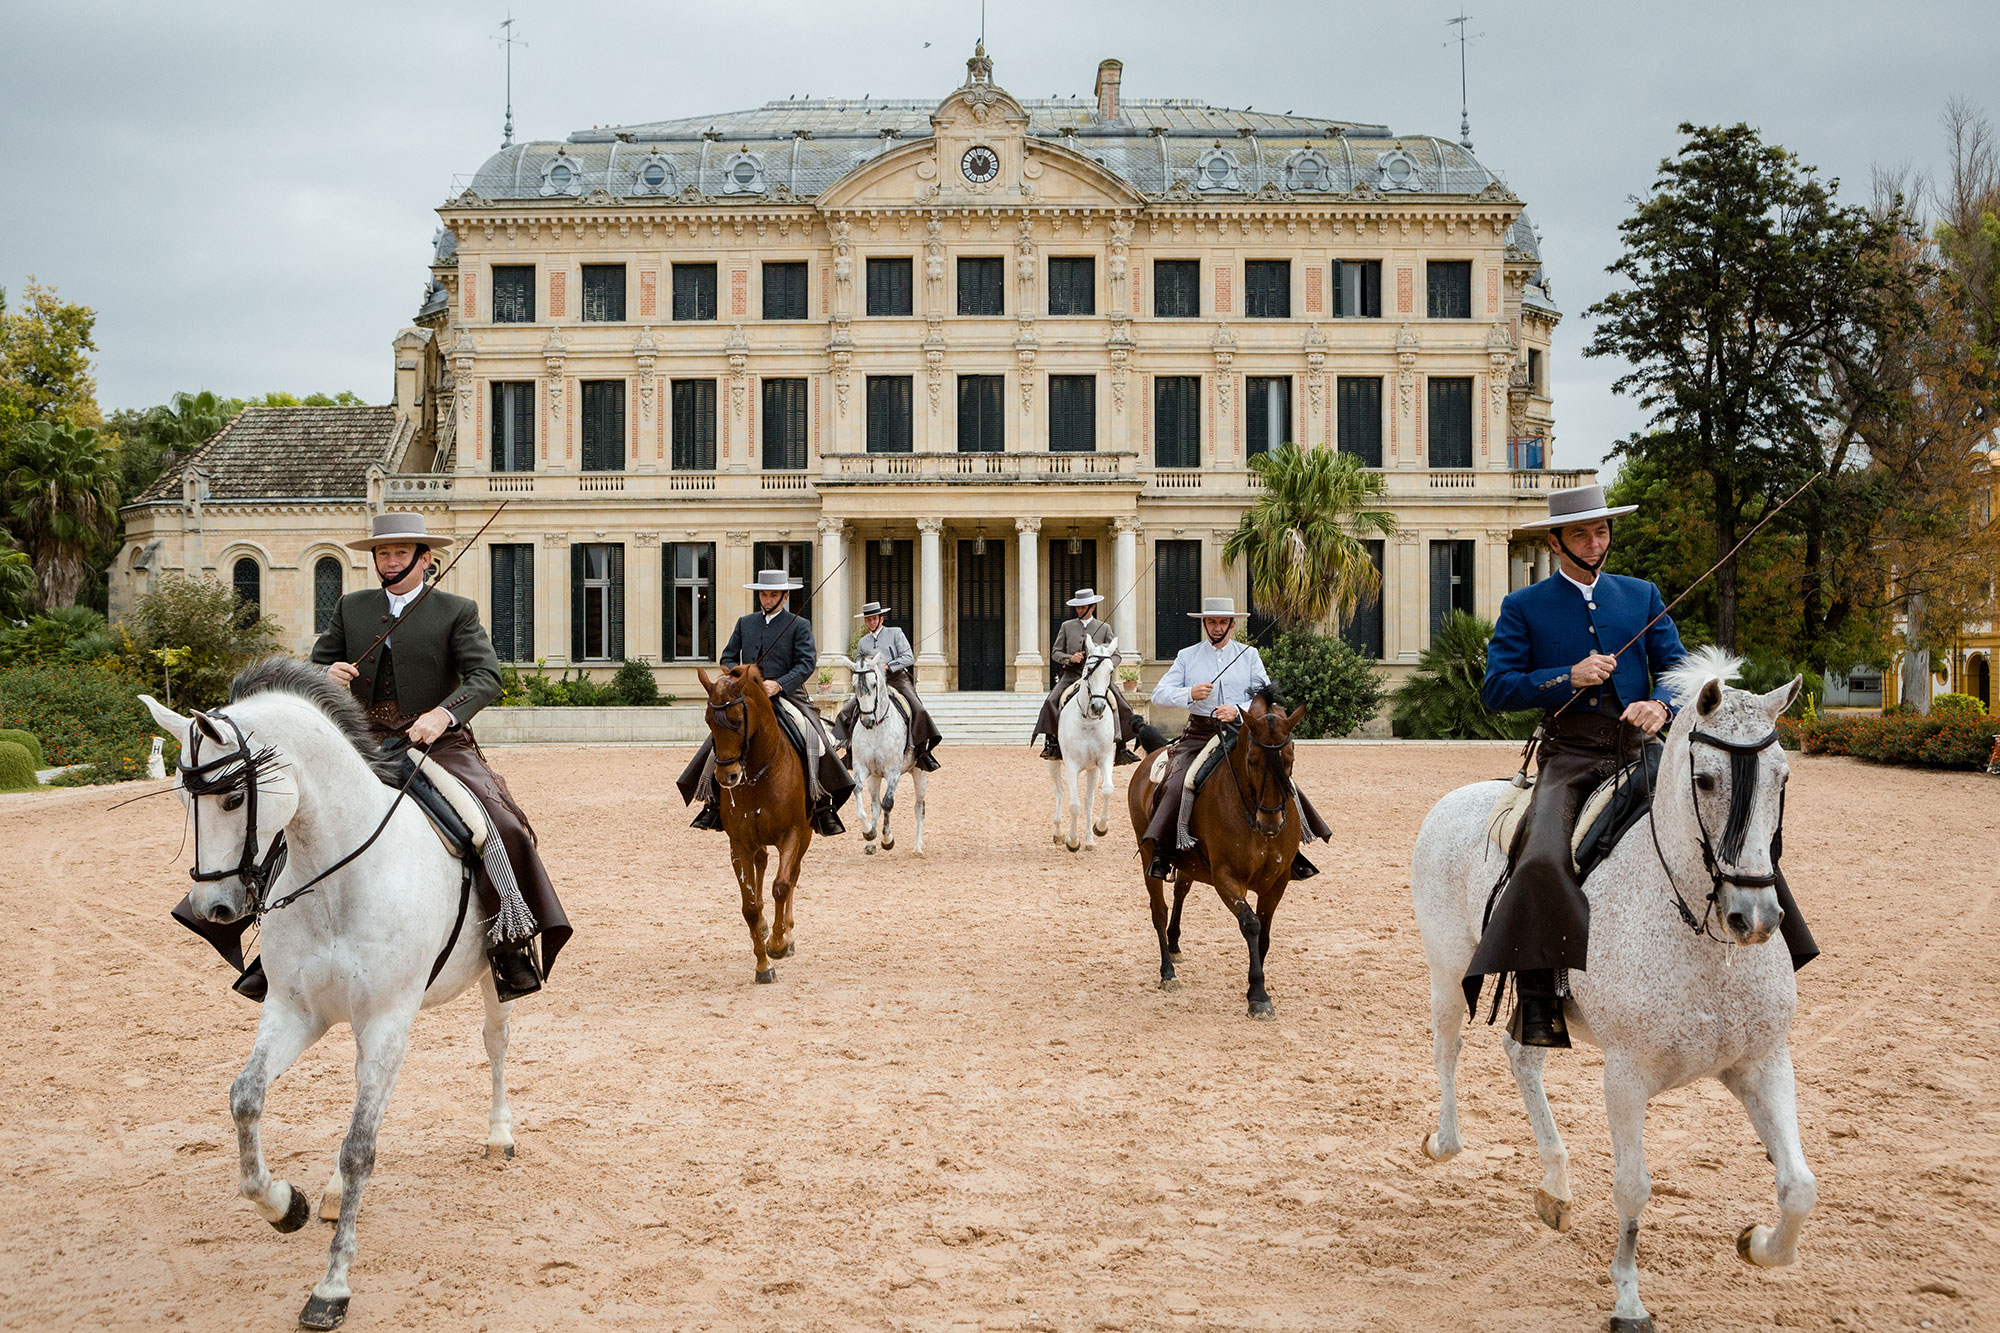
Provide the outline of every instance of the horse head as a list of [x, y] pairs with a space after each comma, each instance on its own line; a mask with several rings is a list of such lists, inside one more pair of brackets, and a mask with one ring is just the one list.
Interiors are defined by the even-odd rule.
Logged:
[[1112, 677], [1119, 659], [1119, 645], [1116, 635], [1102, 643], [1087, 647], [1082, 676], [1086, 695], [1083, 712], [1094, 721], [1103, 717], [1108, 708]]
[[298, 786], [281, 775], [290, 764], [275, 747], [257, 745], [254, 732], [221, 710], [180, 715], [146, 694], [140, 697], [158, 724], [178, 741], [180, 749], [174, 788], [190, 815], [194, 846], [192, 908], [205, 921], [230, 924], [259, 909], [286, 860], [285, 828], [298, 810]]
[[752, 728], [751, 715], [753, 708], [769, 709], [763, 674], [757, 665], [748, 664], [725, 669], [712, 678], [702, 669], [697, 670], [698, 679], [709, 696], [705, 716], [714, 744], [715, 778], [723, 788], [733, 788], [755, 775], [747, 774], [745, 764]]
[[855, 667], [853, 675], [853, 691], [860, 716], [871, 725], [879, 720], [887, 705], [885, 694], [886, 669], [884, 655], [872, 651], [863, 655]]
[[1238, 746], [1247, 777], [1245, 789], [1254, 794], [1253, 824], [1260, 833], [1275, 837], [1283, 828], [1291, 803], [1294, 751], [1291, 736], [1306, 714], [1302, 706], [1287, 713], [1274, 685], [1261, 686], [1243, 710], [1241, 738], [1251, 744]]
[[1727, 685], [1741, 668], [1741, 660], [1713, 647], [1695, 650], [1665, 677], [1682, 709], [1668, 733], [1655, 804], [1682, 815], [1701, 853], [1704, 871], [1713, 884], [1708, 903], [1730, 941], [1747, 946], [1765, 942], [1778, 930], [1783, 915], [1776, 894], [1775, 856], [1782, 846], [1783, 793], [1790, 770], [1776, 731], [1777, 720], [1798, 696], [1802, 676], [1764, 695]]

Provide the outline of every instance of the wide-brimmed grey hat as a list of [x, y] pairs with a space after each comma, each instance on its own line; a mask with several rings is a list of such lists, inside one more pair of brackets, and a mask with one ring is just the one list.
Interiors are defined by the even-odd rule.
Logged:
[[1548, 498], [1548, 517], [1520, 524], [1521, 530], [1550, 530], [1576, 523], [1613, 518], [1637, 511], [1638, 505], [1607, 507], [1604, 487], [1598, 483], [1550, 492]]
[[864, 619], [872, 615], [879, 615], [886, 616], [892, 608], [871, 600], [865, 603], [861, 610], [853, 618]]
[[784, 569], [765, 569], [759, 571], [755, 582], [743, 586], [747, 589], [759, 591], [788, 591], [803, 588], [803, 583], [792, 580]]
[[1101, 603], [1106, 599], [1100, 594], [1095, 593], [1093, 589], [1087, 587], [1078, 590], [1074, 596], [1065, 603], [1070, 607], [1079, 607]]
[[1184, 613], [1189, 617], [1202, 619], [1227, 617], [1232, 618], [1248, 618], [1250, 611], [1239, 611], [1235, 609], [1233, 598], [1229, 597], [1204, 597], [1202, 610]]
[[424, 516], [418, 513], [402, 512], [385, 512], [372, 516], [368, 537], [347, 542], [346, 547], [357, 550], [371, 550], [383, 544], [422, 544], [434, 550], [453, 544], [453, 537], [427, 534]]

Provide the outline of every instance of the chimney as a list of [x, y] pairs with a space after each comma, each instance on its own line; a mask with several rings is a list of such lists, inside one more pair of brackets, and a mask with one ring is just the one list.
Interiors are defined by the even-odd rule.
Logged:
[[1099, 117], [1104, 120], [1116, 120], [1119, 115], [1119, 90], [1122, 73], [1122, 62], [1115, 59], [1108, 59], [1101, 62], [1098, 68], [1095, 89]]

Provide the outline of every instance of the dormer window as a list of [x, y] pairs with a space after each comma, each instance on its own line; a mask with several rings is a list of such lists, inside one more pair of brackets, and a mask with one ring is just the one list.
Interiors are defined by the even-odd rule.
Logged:
[[1197, 161], [1195, 185], [1198, 190], [1205, 192], [1240, 192], [1242, 188], [1239, 164], [1232, 155], [1216, 146], [1205, 152]]
[[764, 193], [766, 189], [764, 165], [760, 157], [740, 150], [725, 161], [723, 169], [723, 194], [730, 195]]
[[676, 174], [670, 160], [659, 154], [653, 154], [645, 159], [639, 166], [635, 174], [635, 182], [640, 193], [651, 195], [661, 195], [673, 193], [676, 187]]
[[1399, 148], [1381, 156], [1377, 163], [1379, 174], [1378, 188], [1385, 191], [1413, 191], [1420, 188], [1418, 177], [1419, 165], [1414, 157]]
[[1327, 159], [1315, 149], [1308, 148], [1293, 153], [1287, 158], [1284, 169], [1285, 189], [1295, 192], [1319, 192], [1331, 188], [1332, 172]]
[[580, 197], [583, 192], [583, 175], [582, 164], [565, 152], [559, 152], [543, 166], [540, 194], [545, 197], [557, 196]]

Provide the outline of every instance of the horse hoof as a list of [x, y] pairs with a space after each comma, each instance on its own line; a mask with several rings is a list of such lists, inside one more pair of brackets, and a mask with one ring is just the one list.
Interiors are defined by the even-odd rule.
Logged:
[[1445, 1153], [1439, 1144], [1439, 1135], [1434, 1132], [1425, 1135], [1420, 1142], [1420, 1151], [1427, 1160], [1439, 1163], [1447, 1162], [1457, 1155], [1457, 1152]]
[[872, 839], [864, 841], [863, 854], [873, 856], [876, 852], [876, 847]]
[[1253, 1019], [1261, 1021], [1275, 1021], [1276, 1015], [1274, 1004], [1267, 1000], [1249, 1002], [1249, 1016]]
[[760, 984], [766, 984], [775, 982], [777, 978], [777, 973], [774, 967], [755, 971], [755, 981]]
[[491, 1143], [486, 1146], [485, 1154], [487, 1161], [511, 1161], [515, 1153], [515, 1147], [512, 1143], [505, 1144]]
[[883, 851], [893, 850], [895, 844], [893, 839], [884, 837], [880, 845]]
[[794, 941], [788, 941], [786, 945], [780, 950], [767, 951], [767, 957], [773, 960], [785, 959], [794, 955], [796, 946]]
[[1535, 1206], [1539, 1218], [1550, 1228], [1560, 1233], [1567, 1232], [1571, 1224], [1571, 1201], [1558, 1199], [1547, 1191], [1537, 1188]]
[[1066, 849], [1073, 854], [1079, 851], [1081, 844], [1078, 842], [1065, 842]]
[[337, 1328], [344, 1322], [350, 1298], [326, 1299], [311, 1295], [299, 1317], [299, 1327], [313, 1330], [331, 1330]]
[[1612, 1333], [1655, 1333], [1654, 1323], [1649, 1314], [1636, 1318], [1629, 1318], [1614, 1316], [1610, 1319], [1609, 1327]]
[[290, 1199], [285, 1215], [271, 1224], [281, 1233], [288, 1234], [298, 1231], [305, 1226], [311, 1217], [312, 1207], [301, 1189], [292, 1184]]
[[1743, 1228], [1736, 1239], [1736, 1251], [1742, 1261], [1753, 1266], [1761, 1266], [1753, 1255], [1752, 1246], [1756, 1226], [1754, 1224]]
[[1159, 989], [1165, 992], [1175, 992], [1181, 989], [1183, 983], [1176, 977], [1163, 977], [1159, 983]]

